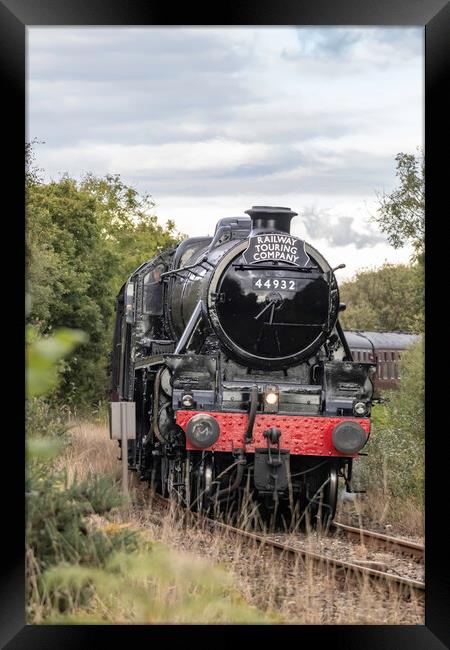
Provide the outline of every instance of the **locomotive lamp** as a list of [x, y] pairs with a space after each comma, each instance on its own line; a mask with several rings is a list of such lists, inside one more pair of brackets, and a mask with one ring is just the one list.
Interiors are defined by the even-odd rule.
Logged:
[[192, 394], [191, 393], [187, 393], [182, 396], [181, 401], [182, 406], [186, 408], [192, 408], [194, 404], [194, 399]]
[[264, 392], [265, 412], [278, 412], [279, 393], [278, 389], [275, 387], [267, 387]]
[[366, 414], [367, 410], [366, 404], [362, 402], [356, 402], [354, 405], [353, 409], [355, 414], [359, 416], [362, 416]]

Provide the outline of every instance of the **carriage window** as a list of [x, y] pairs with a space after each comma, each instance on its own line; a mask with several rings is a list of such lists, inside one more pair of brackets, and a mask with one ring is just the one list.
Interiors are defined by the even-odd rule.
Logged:
[[143, 297], [143, 313], [154, 316], [158, 316], [163, 314], [163, 285], [160, 278], [165, 269], [164, 264], [159, 264], [145, 275], [143, 281], [144, 288]]
[[394, 363], [394, 378], [397, 379], [399, 378], [398, 365], [397, 363]]

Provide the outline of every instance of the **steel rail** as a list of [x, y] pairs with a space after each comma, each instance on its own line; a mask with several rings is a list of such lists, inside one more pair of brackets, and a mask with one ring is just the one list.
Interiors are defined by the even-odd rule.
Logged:
[[403, 556], [410, 557], [423, 564], [424, 560], [425, 549], [423, 545], [407, 540], [372, 531], [351, 526], [338, 522], [333, 522], [330, 527], [330, 531], [340, 532], [344, 533], [347, 537], [357, 538], [366, 546], [372, 545], [379, 549], [383, 549], [392, 551], [398, 553]]
[[[389, 573], [373, 568], [335, 558], [308, 550], [296, 547], [276, 541], [264, 535], [250, 532], [210, 518], [204, 515], [190, 511], [186, 511], [195, 518], [213, 528], [220, 529], [237, 536], [251, 540], [263, 546], [270, 547], [293, 557], [300, 557], [305, 560], [310, 560], [321, 567], [331, 567], [338, 571], [343, 571], [347, 574], [366, 576], [370, 579], [379, 581], [384, 580], [388, 583], [410, 588], [410, 590], [421, 592], [425, 590], [425, 584], [420, 581]], [[175, 502], [159, 495], [154, 495], [158, 502], [163, 502], [168, 506]]]

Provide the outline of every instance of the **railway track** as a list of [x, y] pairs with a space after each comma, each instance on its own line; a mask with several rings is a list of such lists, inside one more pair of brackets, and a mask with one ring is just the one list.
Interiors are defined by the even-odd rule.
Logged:
[[419, 563], [424, 563], [424, 546], [411, 541], [386, 535], [381, 533], [358, 528], [337, 522], [334, 522], [329, 529], [336, 534], [342, 534], [351, 539], [357, 540], [365, 546], [382, 550], [391, 551], [404, 557], [407, 557]]
[[[302, 546], [277, 539], [272, 535], [250, 532], [202, 515], [189, 511], [189, 515], [202, 524], [213, 530], [221, 530], [230, 535], [251, 541], [265, 548], [271, 548], [286, 558], [299, 559], [305, 562], [311, 562], [321, 569], [334, 570], [337, 576], [342, 576], [357, 579], [367, 579], [388, 585], [395, 586], [407, 594], [414, 593], [418, 595], [424, 592], [425, 586], [423, 581], [379, 569], [384, 563], [370, 561], [365, 559], [349, 561], [311, 550]], [[420, 545], [401, 539], [366, 530], [356, 528], [335, 522], [330, 529], [333, 535], [340, 535], [358, 541], [366, 547], [381, 549], [410, 558], [417, 562], [423, 562], [424, 554], [424, 548]], [[155, 494], [156, 501], [168, 507], [174, 502]]]

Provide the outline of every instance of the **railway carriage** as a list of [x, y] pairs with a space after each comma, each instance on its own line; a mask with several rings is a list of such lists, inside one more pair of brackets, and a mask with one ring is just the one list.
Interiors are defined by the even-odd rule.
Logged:
[[373, 398], [379, 398], [384, 390], [396, 389], [399, 385], [400, 373], [400, 363], [403, 352], [419, 339], [419, 335], [402, 332], [347, 331], [346, 331], [345, 336], [355, 361], [368, 361], [376, 365], [376, 371], [373, 376], [374, 390]]
[[[372, 378], [377, 369], [373, 358], [354, 359], [338, 318], [342, 308], [335, 272], [319, 251], [290, 232], [290, 221], [297, 214], [288, 208], [257, 206], [246, 211], [247, 216], [219, 220], [213, 237], [190, 238], [141, 265], [123, 286], [117, 298], [112, 363], [112, 402], [129, 402], [135, 411], [136, 437], [122, 453], [128, 453], [128, 466], [163, 495], [173, 494], [188, 506], [200, 510], [219, 504], [237, 508], [248, 492], [265, 513], [297, 514], [313, 523], [330, 521], [334, 517], [340, 476], [350, 492], [352, 463], [368, 440], [373, 389]], [[113, 423], [117, 409], [111, 409]]]

